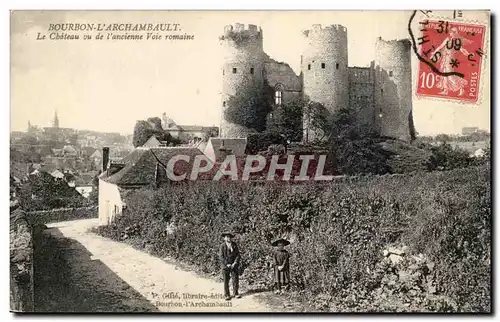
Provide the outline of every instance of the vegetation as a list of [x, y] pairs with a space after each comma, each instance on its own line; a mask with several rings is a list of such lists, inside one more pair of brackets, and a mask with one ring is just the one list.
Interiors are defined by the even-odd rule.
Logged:
[[133, 139], [133, 146], [138, 147], [144, 145], [148, 141], [151, 136], [155, 135], [159, 141], [166, 141], [170, 144], [176, 145], [179, 143], [177, 139], [172, 137], [168, 131], [163, 130], [161, 123], [161, 119], [158, 117], [153, 117], [146, 120], [141, 120], [137, 121], [134, 128]]
[[252, 129], [258, 132], [263, 132], [266, 128], [266, 120], [268, 115], [272, 109], [272, 101], [273, 89], [266, 83], [263, 85], [257, 84], [253, 84], [240, 88], [237, 92], [238, 94], [230, 97], [226, 103], [227, 107], [224, 111], [224, 116], [227, 121], [236, 124], [241, 125], [247, 128]]
[[272, 118], [269, 120], [267, 128], [269, 132], [283, 135], [288, 140], [292, 142], [299, 142], [302, 140], [303, 132], [303, 108], [305, 104], [304, 100], [299, 99], [286, 102], [279, 106], [275, 106], [272, 113]]
[[58, 208], [82, 207], [88, 205], [89, 201], [82, 196], [73, 188], [68, 186], [68, 185], [65, 181], [56, 179], [49, 174], [41, 171], [37, 176], [30, 176], [28, 182], [23, 183], [19, 190], [19, 198], [22, 209], [26, 211], [47, 210]]
[[[331, 182], [296, 185], [274, 182], [258, 185], [249, 183], [213, 182], [209, 181], [180, 185], [172, 185], [155, 191], [139, 190], [130, 195], [127, 210], [112, 225], [98, 228], [101, 234], [114, 239], [128, 242], [161, 257], [170, 256], [196, 265], [204, 272], [218, 274], [217, 248], [220, 242], [219, 233], [224, 230], [235, 230], [247, 267], [243, 278], [250, 288], [270, 287], [271, 240], [285, 235], [291, 240], [293, 295], [322, 311], [426, 311], [490, 312], [491, 308], [490, 288], [491, 192], [489, 166], [482, 166], [456, 170], [406, 175], [371, 177], [347, 177]], [[408, 246], [408, 261], [397, 265], [388, 264], [383, 252], [387, 246]], [[422, 259], [417, 262], [412, 255]]]

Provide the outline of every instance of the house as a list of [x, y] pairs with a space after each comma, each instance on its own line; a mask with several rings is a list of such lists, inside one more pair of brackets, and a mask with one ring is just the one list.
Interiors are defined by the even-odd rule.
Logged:
[[162, 144], [160, 140], [154, 135], [153, 135], [141, 146], [151, 148], [158, 147], [162, 146]]
[[466, 136], [469, 135], [470, 135], [479, 131], [479, 128], [477, 127], [463, 127], [462, 130], [462, 135]]
[[203, 152], [212, 162], [219, 162], [223, 160], [227, 154], [231, 154], [239, 157], [245, 155], [247, 144], [247, 138], [210, 138]]
[[96, 149], [96, 148], [90, 146], [86, 146], [81, 148], [81, 156], [84, 157], [88, 157], [92, 156], [92, 154], [99, 150]]
[[[125, 203], [124, 194], [133, 189], [146, 187], [155, 188], [163, 184], [168, 184], [171, 182], [167, 175], [165, 168], [172, 157], [180, 155], [184, 155], [190, 157], [192, 161], [196, 155], [204, 155], [199, 149], [186, 147], [156, 147], [152, 148], [138, 147], [125, 157], [118, 162], [103, 162], [103, 171], [99, 178], [99, 225], [106, 225], [112, 222], [115, 217], [123, 212]], [[175, 164], [174, 171], [176, 175], [186, 174], [188, 176], [191, 172], [192, 162], [186, 163], [180, 161]], [[103, 155], [104, 160], [109, 160], [109, 149], [103, 148]]]
[[178, 125], [171, 119], [166, 116], [166, 113], [163, 113], [162, 118], [162, 125], [163, 129], [167, 131], [174, 137], [184, 141], [189, 141], [195, 138], [203, 139], [206, 136], [214, 136], [218, 135], [218, 127], [212, 126], [186, 125]]
[[77, 185], [75, 188], [77, 192], [85, 198], [89, 198], [89, 197], [93, 190], [93, 186], [91, 185], [80, 185], [82, 186]]
[[90, 159], [92, 163], [93, 162], [96, 169], [100, 169], [101, 167], [102, 160], [103, 156], [100, 151], [101, 150], [95, 150], [95, 152], [90, 155]]
[[52, 151], [52, 155], [55, 156], [62, 156], [63, 152], [63, 149], [53, 148]]
[[78, 153], [78, 152], [75, 147], [74, 147], [70, 145], [65, 145], [63, 149], [62, 150], [62, 155], [66, 157], [66, 156], [73, 157], [77, 157]]

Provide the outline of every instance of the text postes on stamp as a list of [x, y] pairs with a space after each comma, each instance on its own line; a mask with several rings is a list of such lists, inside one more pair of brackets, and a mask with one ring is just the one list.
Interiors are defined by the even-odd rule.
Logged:
[[418, 74], [416, 94], [420, 97], [431, 97], [462, 101], [470, 103], [478, 102], [481, 74], [481, 69], [484, 52], [485, 26], [460, 22], [437, 20], [425, 20], [420, 22], [420, 36], [415, 40], [420, 58], [418, 69]]

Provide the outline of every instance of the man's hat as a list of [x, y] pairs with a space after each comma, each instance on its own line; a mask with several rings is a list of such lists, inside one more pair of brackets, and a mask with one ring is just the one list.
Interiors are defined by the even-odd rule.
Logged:
[[276, 246], [280, 243], [283, 243], [285, 247], [286, 246], [290, 244], [290, 242], [289, 241], [283, 238], [280, 238], [272, 242], [272, 246]]
[[234, 234], [230, 232], [226, 231], [222, 233], [221, 232], [221, 237], [230, 236], [230, 237], [234, 237]]

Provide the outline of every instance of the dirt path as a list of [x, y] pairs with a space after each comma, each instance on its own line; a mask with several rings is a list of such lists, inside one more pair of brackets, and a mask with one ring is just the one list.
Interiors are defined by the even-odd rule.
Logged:
[[223, 284], [198, 276], [192, 272], [184, 271], [175, 266], [141, 251], [137, 250], [126, 244], [113, 241], [88, 232], [90, 228], [97, 225], [97, 219], [89, 219], [48, 224], [48, 232], [59, 248], [57, 253], [64, 257], [65, 262], [68, 267], [61, 278], [67, 279], [66, 287], [79, 288], [74, 297], [66, 296], [68, 302], [79, 302], [76, 310], [87, 311], [144, 311], [179, 312], [183, 311], [198, 312], [270, 312], [271, 308], [257, 299], [257, 295], [250, 295], [228, 301], [222, 298]]

